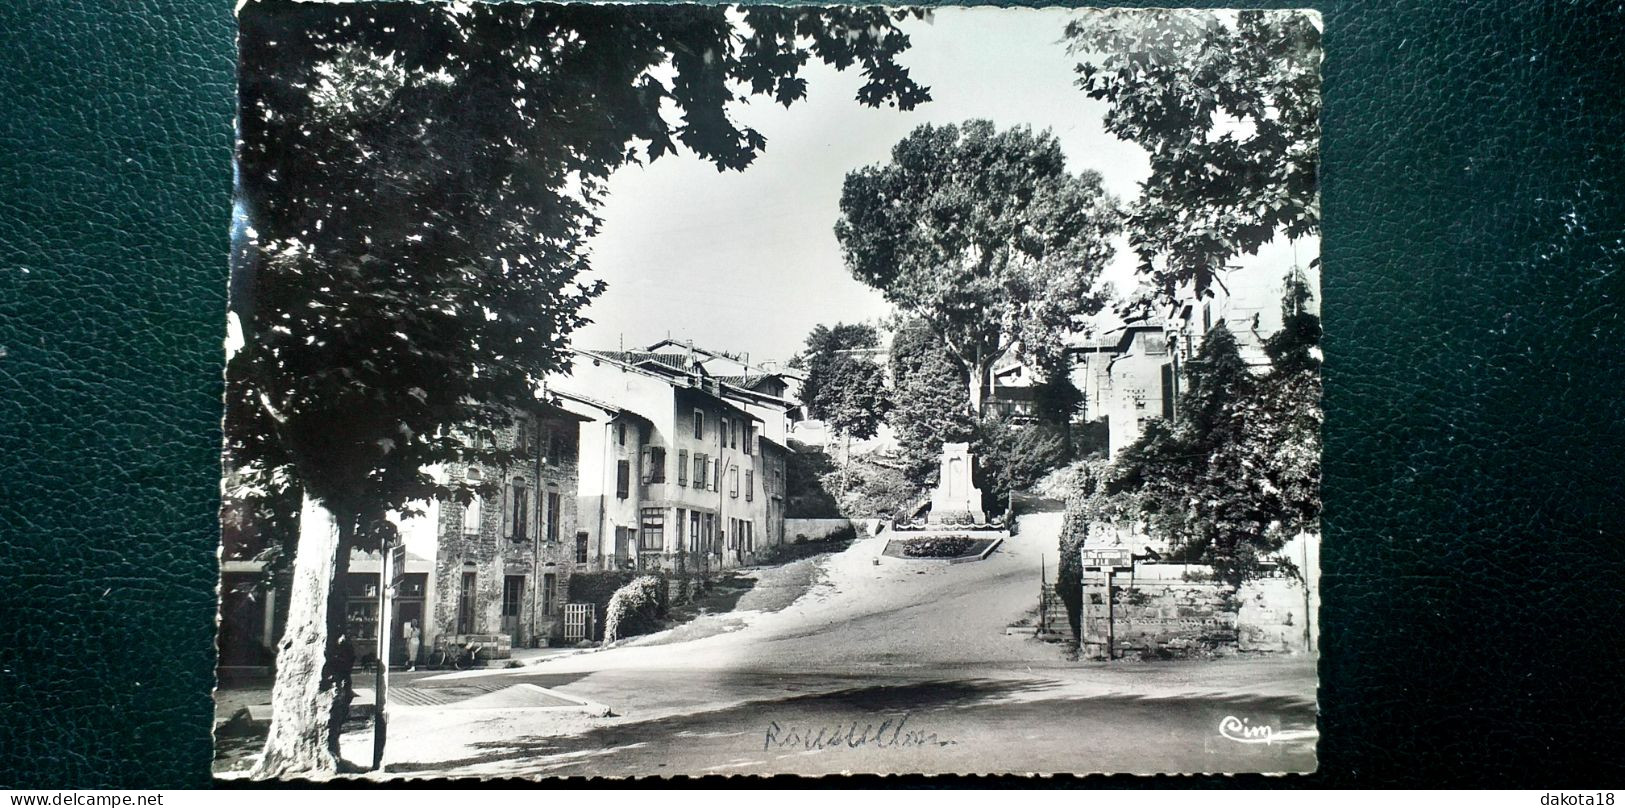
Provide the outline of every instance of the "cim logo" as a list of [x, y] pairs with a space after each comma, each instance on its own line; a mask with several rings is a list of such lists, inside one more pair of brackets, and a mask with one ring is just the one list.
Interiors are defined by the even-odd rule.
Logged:
[[1255, 744], [1272, 744], [1274, 737], [1274, 729], [1266, 724], [1255, 725], [1251, 724], [1249, 719], [1227, 716], [1219, 723], [1219, 734], [1226, 738], [1240, 743]]

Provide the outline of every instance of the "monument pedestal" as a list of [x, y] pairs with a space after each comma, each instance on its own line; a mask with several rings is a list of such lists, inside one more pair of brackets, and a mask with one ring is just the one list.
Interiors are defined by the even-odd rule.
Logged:
[[982, 493], [974, 484], [972, 479], [973, 457], [967, 443], [950, 443], [944, 445], [940, 462], [938, 483], [932, 494], [929, 522], [933, 524], [951, 524], [956, 523], [987, 524], [986, 514], [982, 509]]

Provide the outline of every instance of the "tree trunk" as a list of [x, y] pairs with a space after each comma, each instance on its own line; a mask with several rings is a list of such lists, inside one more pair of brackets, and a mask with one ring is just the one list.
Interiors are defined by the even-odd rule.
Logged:
[[256, 779], [327, 778], [340, 771], [339, 735], [351, 702], [350, 677], [355, 654], [351, 638], [347, 637], [343, 598], [335, 594], [347, 570], [355, 519], [334, 513], [306, 493], [301, 514], [299, 544], [293, 568], [287, 626], [280, 641], [272, 697], [272, 722], [261, 758], [250, 775]]
[[972, 414], [975, 420], [981, 420], [986, 402], [990, 395], [989, 379], [992, 366], [998, 357], [985, 358], [979, 348], [970, 367], [970, 377], [968, 383]]

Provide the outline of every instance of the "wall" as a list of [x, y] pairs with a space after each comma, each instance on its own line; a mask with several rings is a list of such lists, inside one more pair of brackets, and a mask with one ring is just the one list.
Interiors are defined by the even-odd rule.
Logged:
[[852, 529], [856, 527], [851, 520], [844, 518], [822, 518], [816, 519], [797, 518], [785, 520], [785, 534], [787, 541], [792, 542], [802, 539], [812, 541], [823, 539], [843, 530]]
[[[1238, 591], [1225, 584], [1208, 581], [1209, 568], [1197, 565], [1139, 564], [1132, 571], [1117, 571], [1112, 578], [1110, 638], [1114, 657], [1179, 657], [1217, 655], [1233, 652], [1298, 653], [1313, 649], [1314, 635], [1305, 637], [1306, 626], [1313, 632], [1315, 614], [1306, 611], [1303, 584], [1297, 579], [1278, 577], [1247, 582]], [[1104, 658], [1108, 633], [1106, 602], [1100, 576], [1086, 572], [1083, 590], [1082, 641], [1085, 657]]]

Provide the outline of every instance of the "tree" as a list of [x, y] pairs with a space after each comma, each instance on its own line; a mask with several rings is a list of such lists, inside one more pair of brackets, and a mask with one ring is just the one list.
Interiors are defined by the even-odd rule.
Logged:
[[1098, 312], [1104, 303], [1093, 284], [1112, 252], [1109, 239], [1119, 228], [1118, 207], [1095, 172], [1069, 173], [1059, 141], [1050, 132], [1035, 133], [1026, 126], [997, 132], [991, 122], [975, 120], [959, 125], [922, 125], [893, 147], [890, 164], [857, 169], [846, 176], [835, 230], [848, 269], [861, 281], [883, 292], [886, 299], [928, 324], [966, 372], [971, 408], [979, 414], [989, 391], [991, 366], [1012, 347], [1032, 357], [1058, 352], [1060, 337], [1079, 328], [1083, 317]]
[[1065, 464], [1069, 458], [1067, 443], [1062, 429], [1047, 423], [1015, 425], [1005, 416], [988, 415], [977, 426], [974, 448], [980, 478], [979, 484], [992, 500], [1002, 505], [1012, 493], [1029, 489], [1047, 474]]
[[566, 339], [583, 322], [582, 307], [604, 287], [581, 280], [606, 178], [620, 166], [686, 149], [724, 169], [744, 169], [766, 145], [761, 135], [730, 120], [729, 105], [759, 94], [789, 106], [807, 92], [799, 71], [810, 59], [864, 72], [858, 102], [907, 109], [930, 98], [894, 60], [910, 43], [883, 10], [564, 5], [398, 4], [357, 7], [259, 2], [241, 9], [237, 230], [230, 313], [241, 343], [227, 364], [227, 463], [242, 482], [239, 493], [299, 491], [302, 498], [288, 625], [279, 649], [271, 729], [256, 777], [325, 776], [338, 770], [337, 734], [347, 712], [348, 646], [338, 586], [352, 548], [374, 546], [387, 538], [387, 515], [433, 497], [470, 497], [474, 491], [440, 485], [424, 471], [434, 464], [475, 457], [493, 463], [517, 458], [481, 439], [534, 399], [538, 379], [566, 367]]
[[899, 444], [906, 478], [922, 488], [934, 482], [943, 443], [962, 442], [972, 439], [975, 424], [970, 418], [965, 373], [929, 326], [917, 321], [900, 326], [893, 339], [890, 361], [895, 393], [895, 405], [889, 416]]
[[817, 397], [818, 407], [829, 427], [841, 436], [843, 444], [841, 494], [846, 492], [845, 476], [850, 462], [851, 438], [865, 439], [874, 437], [890, 405], [882, 369], [872, 362], [845, 355], [837, 357], [828, 367], [827, 375]]
[[843, 351], [874, 348], [879, 346], [879, 332], [873, 325], [860, 323], [848, 324], [838, 323], [832, 328], [819, 323], [806, 337], [804, 351], [792, 359], [792, 365], [806, 371], [806, 378], [802, 385], [800, 395], [808, 417], [822, 420], [829, 416], [819, 397]]
[[1216, 271], [1235, 255], [1255, 253], [1280, 230], [1293, 239], [1320, 232], [1318, 184], [1321, 36], [1315, 15], [1298, 11], [1240, 11], [1232, 22], [1212, 11], [1137, 10], [1096, 11], [1072, 21], [1065, 30], [1070, 52], [1081, 56], [1079, 85], [1090, 97], [1107, 103], [1106, 131], [1145, 148], [1152, 170], [1128, 216], [1129, 239], [1140, 260], [1140, 270], [1162, 294], [1171, 295], [1179, 284], [1190, 281], [1198, 295], [1206, 290]]

